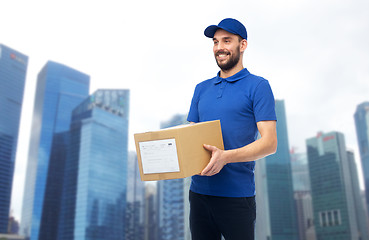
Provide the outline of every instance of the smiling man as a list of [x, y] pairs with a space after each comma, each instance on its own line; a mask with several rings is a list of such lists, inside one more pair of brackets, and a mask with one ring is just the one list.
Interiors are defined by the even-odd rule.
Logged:
[[[200, 175], [193, 175], [190, 190], [190, 227], [193, 240], [219, 240], [223, 234], [226, 240], [237, 240], [254, 239], [254, 231], [256, 215], [254, 174], [255, 160], [262, 158], [275, 152], [277, 147], [275, 103], [274, 97], [268, 81], [261, 77], [251, 74], [243, 65], [243, 56], [247, 46], [247, 31], [243, 24], [232, 18], [223, 19], [218, 25], [212, 25], [206, 28], [204, 33], [206, 37], [212, 38], [214, 43], [213, 50], [216, 62], [220, 69], [216, 77], [209, 79], [198, 84], [195, 89], [188, 116], [188, 122], [200, 122], [220, 119], [225, 150], [220, 150], [214, 146], [204, 145], [204, 148], [211, 152], [212, 156], [209, 163], [203, 170]], [[257, 138], [259, 132], [261, 138]]]

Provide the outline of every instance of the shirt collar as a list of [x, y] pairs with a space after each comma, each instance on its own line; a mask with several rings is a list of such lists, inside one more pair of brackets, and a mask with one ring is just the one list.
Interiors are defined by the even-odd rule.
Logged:
[[214, 84], [217, 84], [223, 81], [224, 80], [228, 82], [234, 82], [239, 80], [249, 75], [251, 73], [245, 68], [243, 69], [237, 73], [227, 78], [221, 78], [220, 75], [220, 70], [218, 73], [216, 77], [215, 76], [215, 80]]

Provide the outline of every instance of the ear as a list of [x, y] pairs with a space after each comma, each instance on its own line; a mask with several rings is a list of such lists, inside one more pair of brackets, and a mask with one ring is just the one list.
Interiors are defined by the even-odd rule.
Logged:
[[248, 44], [246, 39], [242, 39], [240, 43], [240, 51], [243, 52], [246, 50]]

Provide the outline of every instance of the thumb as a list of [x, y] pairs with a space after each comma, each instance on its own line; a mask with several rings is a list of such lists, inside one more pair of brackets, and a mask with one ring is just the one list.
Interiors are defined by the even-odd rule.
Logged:
[[203, 147], [207, 150], [212, 152], [217, 149], [215, 146], [207, 145], [208, 144], [203, 144]]

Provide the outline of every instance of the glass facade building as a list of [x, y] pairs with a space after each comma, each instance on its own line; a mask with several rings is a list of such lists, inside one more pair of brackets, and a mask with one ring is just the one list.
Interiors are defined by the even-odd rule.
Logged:
[[183, 179], [179, 179], [163, 180], [158, 183], [158, 207], [159, 239], [162, 240], [178, 239], [179, 240], [187, 240], [191, 239], [189, 229], [189, 211], [188, 192], [190, 184], [191, 178], [185, 178]]
[[358, 225], [359, 237], [360, 240], [364, 240], [368, 239], [369, 240], [368, 223], [368, 215], [364, 205], [365, 203], [366, 202], [362, 201], [362, 196], [359, 182], [359, 178], [357, 166], [355, 160], [354, 153], [351, 151], [347, 151], [347, 156], [349, 168], [349, 174], [351, 178], [351, 182], [352, 186], [351, 187], [353, 191], [354, 204], [355, 208], [356, 220]]
[[291, 151], [291, 162], [293, 183], [294, 195], [295, 202], [296, 206], [297, 220], [299, 236], [299, 240], [316, 240], [315, 229], [313, 222], [313, 213], [311, 193], [309, 173], [307, 158], [306, 153], [296, 153], [293, 148]]
[[[47, 219], [48, 214], [43, 213], [48, 176], [49, 167], [59, 167], [48, 164], [52, 161], [53, 157], [62, 158], [57, 152], [62, 150], [68, 138], [65, 134], [69, 131], [73, 109], [83, 101], [89, 94], [89, 89], [90, 77], [81, 72], [61, 64], [55, 62], [49, 61], [40, 72], [38, 75], [35, 98], [31, 133], [27, 168], [23, 203], [21, 227], [20, 234], [26, 236], [27, 239], [38, 240], [40, 235], [41, 222], [42, 218]], [[50, 205], [46, 208], [53, 209], [52, 204], [58, 205], [58, 203], [52, 203], [53, 197], [51, 197], [45, 202]], [[61, 150], [58, 149], [54, 146], [61, 146]], [[51, 185], [48, 189], [54, 189]], [[56, 196], [61, 193], [55, 192]]]
[[257, 240], [283, 240], [287, 239], [292, 240], [298, 239], [297, 223], [296, 218], [296, 211], [294, 199], [291, 166], [286, 117], [284, 100], [277, 100], [275, 104], [277, 119], [277, 127], [278, 147], [276, 153], [265, 158], [256, 161], [255, 175], [256, 189], [256, 204], [257, 208], [256, 233]]
[[0, 44], [0, 233], [7, 233], [9, 217], [9, 212], [14, 170], [20, 121], [26, 76], [28, 61], [28, 57], [25, 55], [2, 44]]
[[306, 139], [310, 179], [311, 183], [311, 191], [313, 203], [315, 228], [317, 239], [326, 240], [324, 239], [340, 240], [359, 239], [358, 226], [355, 210], [354, 195], [351, 172], [343, 134], [336, 132], [331, 132], [327, 133], [320, 133], [315, 137]]
[[58, 234], [57, 240], [91, 240], [98, 239], [125, 240], [125, 211], [126, 203], [128, 139], [129, 95], [129, 90], [97, 90], [73, 111], [71, 127], [69, 133], [71, 139], [65, 164], [65, 171]]
[[130, 240], [143, 239], [145, 232], [145, 218], [144, 213], [145, 199], [145, 182], [141, 181], [139, 169], [138, 164], [137, 156], [135, 152], [129, 152], [128, 158], [127, 169], [127, 198], [126, 209], [125, 216], [126, 214], [125, 229], [125, 239]]
[[157, 200], [158, 200], [157, 196], [157, 192], [156, 185], [151, 183], [147, 183], [149, 184], [145, 184], [145, 209], [144, 207], [145, 215], [144, 213], [145, 219], [145, 224], [144, 222], [145, 229], [144, 240], [158, 240], [159, 238], [158, 231], [157, 216], [158, 212], [157, 205], [158, 207]]
[[[191, 178], [165, 180], [158, 181], [157, 185], [158, 223], [159, 227], [158, 231], [160, 240], [170, 240], [174, 239], [179, 240], [190, 240], [191, 238], [189, 226], [189, 204], [188, 197]], [[167, 128], [186, 123], [186, 115], [178, 114], [168, 121], [161, 123], [161, 128]]]
[[40, 224], [39, 236], [38, 240], [43, 240], [56, 239], [59, 222], [59, 218], [61, 205], [61, 199], [64, 180], [65, 163], [70, 143], [70, 138], [68, 132], [63, 132], [59, 133], [55, 133], [52, 142], [48, 171], [46, 181], [46, 187], [45, 189], [43, 206]]
[[308, 166], [307, 157], [306, 153], [298, 153], [293, 150], [292, 150], [290, 156], [291, 154], [291, 166], [292, 170], [293, 186], [294, 191], [310, 191], [310, 182]]
[[361, 163], [363, 171], [364, 181], [366, 192], [366, 201], [368, 211], [369, 209], [369, 102], [364, 102], [359, 104], [354, 115], [356, 130], [357, 137], [359, 148]]

